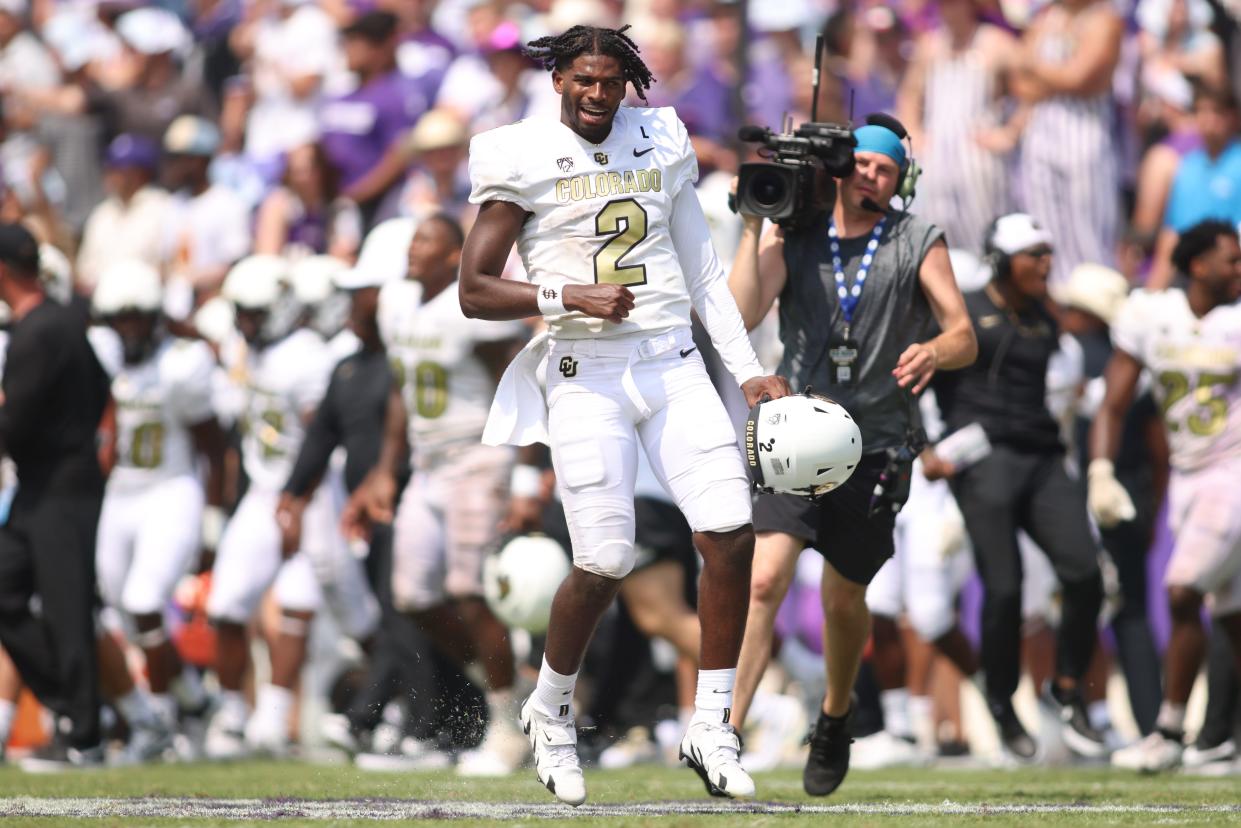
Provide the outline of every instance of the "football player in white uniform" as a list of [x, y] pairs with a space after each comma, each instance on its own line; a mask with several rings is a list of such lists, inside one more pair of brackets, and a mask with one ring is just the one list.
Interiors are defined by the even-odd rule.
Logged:
[[[302, 548], [289, 556], [282, 553], [281, 532], [276, 516], [279, 497], [304, 434], [304, 425], [324, 394], [333, 363], [320, 335], [296, 324], [300, 311], [285, 282], [286, 263], [275, 256], [252, 256], [237, 263], [223, 283], [223, 296], [235, 305], [238, 338], [226, 349], [222, 360], [233, 382], [241, 389], [242, 463], [250, 485], [223, 533], [219, 544], [207, 610], [217, 630], [216, 672], [221, 686], [220, 705], [209, 727], [205, 747], [210, 758], [233, 758], [253, 749], [280, 755], [288, 749], [287, 720], [293, 701], [292, 689], [304, 660], [309, 622], [323, 599], [307, 547], [312, 542], [335, 543], [334, 515], [328, 489], [321, 487], [305, 512]], [[274, 596], [282, 611], [280, 626], [272, 646], [271, 682], [258, 688], [255, 714], [250, 717], [241, 691], [247, 651], [245, 625], [254, 617], [264, 593], [274, 584]]]
[[1141, 741], [1112, 755], [1113, 765], [1150, 772], [1171, 769], [1181, 762], [1186, 704], [1205, 655], [1206, 641], [1199, 614], [1206, 597], [1218, 627], [1225, 631], [1241, 666], [1241, 487], [1241, 313], [1241, 249], [1235, 229], [1223, 221], [1204, 221], [1182, 234], [1172, 258], [1187, 281], [1162, 291], [1135, 290], [1120, 311], [1111, 327], [1115, 351], [1106, 371], [1106, 396], [1091, 430], [1088, 502], [1095, 520], [1104, 528], [1135, 518], [1133, 502], [1115, 476], [1112, 461], [1119, 444], [1124, 414], [1132, 403], [1143, 368], [1152, 375], [1154, 396], [1163, 413], [1170, 446], [1172, 473], [1168, 486], [1169, 519], [1176, 542], [1164, 576], [1173, 626], [1166, 655], [1164, 699], [1156, 720], [1156, 729]]
[[[156, 722], [153, 734], [139, 733], [130, 745], [135, 759], [153, 759], [170, 746], [177, 719], [178, 700], [187, 709], [201, 708], [204, 696], [196, 674], [184, 669], [163, 625], [163, 613], [180, 578], [190, 571], [201, 546], [205, 499], [218, 520], [222, 488], [222, 440], [212, 407], [211, 379], [217, 363], [206, 343], [168, 336], [159, 323], [163, 297], [159, 273], [141, 261], [124, 261], [110, 266], [102, 273], [93, 295], [93, 311], [120, 337], [124, 360], [111, 382], [115, 405], [116, 461], [108, 480], [99, 523], [96, 558], [98, 585], [104, 602], [122, 613], [132, 625], [132, 640], [144, 650]], [[206, 460], [208, 488], [205, 493], [198, 466], [199, 457]]]
[[[695, 714], [680, 749], [713, 795], [754, 796], [754, 783], [738, 763], [738, 739], [729, 721], [736, 662], [745, 624], [753, 541], [749, 484], [733, 427], [690, 336], [690, 309], [696, 310], [749, 403], [789, 393], [785, 380], [763, 375], [713, 249], [694, 187], [698, 166], [685, 128], [672, 109], [621, 107], [629, 84], [641, 98], [653, 79], [625, 31], [577, 25], [563, 34], [533, 41], [528, 52], [552, 72], [552, 83], [561, 100], [560, 118], [532, 118], [474, 136], [470, 150], [471, 201], [482, 206], [464, 248], [460, 284], [461, 308], [472, 318], [503, 320], [542, 314], [549, 326], [510, 366], [497, 393], [484, 438], [488, 444], [549, 442], [573, 543], [574, 567], [555, 598], [537, 689], [521, 708], [539, 779], [561, 800], [576, 806], [585, 800], [571, 701], [581, 658], [600, 618], [634, 564], [634, 485], [639, 445], [646, 451], [653, 470], [689, 521], [704, 562], [699, 609], [702, 637]], [[499, 278], [515, 242], [533, 285]], [[546, 399], [540, 389], [536, 370], [547, 356]]]
[[483, 445], [480, 441], [500, 374], [529, 332], [519, 321], [492, 322], [466, 318], [455, 289], [464, 235], [455, 218], [439, 213], [420, 223], [409, 246], [407, 278], [384, 285], [379, 297], [378, 324], [394, 374], [381, 457], [376, 468], [352, 499], [345, 522], [353, 532], [364, 502], [371, 505], [364, 510], [387, 520], [392, 508], [403, 447], [409, 446], [413, 474], [395, 511], [392, 584], [394, 607], [411, 615], [449, 653], [472, 652], [487, 676], [489, 715], [488, 731], [480, 747], [461, 756], [457, 770], [466, 775], [501, 775], [517, 770], [525, 755], [524, 740], [515, 727], [516, 707], [512, 694], [514, 664], [507, 630], [483, 601], [482, 565], [487, 551], [498, 543], [514, 460], [512, 448]]

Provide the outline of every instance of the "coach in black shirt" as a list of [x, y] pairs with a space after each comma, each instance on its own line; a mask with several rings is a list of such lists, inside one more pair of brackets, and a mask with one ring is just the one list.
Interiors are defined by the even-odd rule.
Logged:
[[64, 744], [56, 744], [46, 759], [75, 766], [102, 762], [99, 722], [99, 684], [94, 638], [95, 538], [104, 482], [97, 455], [96, 432], [109, 397], [109, 381], [87, 340], [80, 315], [46, 298], [38, 278], [38, 245], [29, 232], [17, 224], [0, 224], [0, 297], [11, 307], [13, 316], [0, 409], [0, 441], [17, 466], [19, 485], [7, 525], [0, 529], [0, 641], [12, 657], [24, 681], [45, 705], [70, 721]]
[[[964, 296], [980, 347], [977, 362], [963, 370], [939, 374], [934, 385], [948, 430], [955, 431], [975, 422], [982, 426], [993, 449], [985, 459], [952, 475], [951, 486], [963, 515], [984, 589], [981, 652], [988, 702], [1006, 748], [1021, 759], [1032, 759], [1037, 748], [1013, 712], [1011, 697], [1017, 688], [1020, 668], [1022, 573], [1017, 531], [1023, 528], [1048, 556], [1062, 587], [1063, 611], [1058, 637], [1056, 677], [1047, 690], [1047, 701], [1063, 712], [1065, 742], [1078, 754], [1097, 757], [1105, 752], [1101, 734], [1091, 728], [1078, 684], [1087, 670], [1096, 640], [1096, 621], [1103, 596], [1097, 550], [1087, 518], [1083, 485], [1068, 476], [1058, 424], [1046, 404], [1046, 372], [1060, 339], [1055, 321], [1044, 306], [1052, 252], [1050, 235], [1023, 213], [1000, 217], [988, 232], [987, 246], [995, 277], [985, 289]], [[944, 463], [927, 462], [927, 476], [953, 473]]]

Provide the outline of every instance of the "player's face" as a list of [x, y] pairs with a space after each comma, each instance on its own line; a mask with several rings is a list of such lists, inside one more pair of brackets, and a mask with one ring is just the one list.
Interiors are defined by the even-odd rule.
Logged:
[[429, 220], [421, 223], [415, 232], [408, 251], [408, 278], [424, 284], [444, 280], [450, 280], [456, 273], [460, 260], [461, 249], [456, 246], [454, 238], [448, 229], [442, 222]]
[[613, 119], [625, 96], [626, 82], [620, 61], [613, 57], [602, 55], [579, 55], [565, 71], [554, 70], [552, 74], [554, 89], [562, 98], [562, 122], [586, 139], [598, 144], [607, 137], [611, 129]]
[[1241, 295], [1241, 248], [1236, 237], [1229, 235], [1221, 235], [1217, 240], [1216, 245], [1208, 254], [1199, 257], [1194, 275], [1205, 283], [1220, 302], [1233, 302]]
[[267, 317], [267, 311], [263, 310], [237, 307], [235, 317], [235, 324], [238, 331], [248, 344], [255, 345], [261, 341], [262, 328]]
[[142, 361], [154, 336], [157, 315], [132, 311], [126, 311], [109, 318], [109, 323], [121, 339], [125, 361], [130, 364]]
[[1048, 294], [1048, 282], [1052, 261], [1052, 247], [1045, 245], [1040, 245], [1017, 253], [1011, 257], [1011, 278], [1013, 285], [1020, 294], [1034, 300], [1043, 300]]
[[847, 205], [854, 210], [864, 210], [866, 202], [886, 206], [894, 196], [900, 175], [899, 167], [894, 160], [883, 154], [871, 152], [857, 152], [855, 156], [855, 171], [841, 182], [841, 193]]

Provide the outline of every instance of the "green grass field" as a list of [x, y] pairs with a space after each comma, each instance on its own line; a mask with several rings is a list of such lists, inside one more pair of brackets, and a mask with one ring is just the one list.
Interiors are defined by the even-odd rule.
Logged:
[[404, 774], [359, 772], [351, 767], [281, 763], [248, 763], [229, 765], [177, 765], [119, 769], [35, 777], [10, 767], [0, 769], [0, 819], [12, 824], [52, 826], [81, 821], [93, 826], [147, 824], [204, 826], [264, 822], [304, 826], [372, 824], [376, 820], [418, 822], [478, 822], [500, 818], [526, 824], [689, 825], [746, 826], [842, 819], [857, 825], [940, 825], [987, 820], [989, 824], [1030, 825], [1033, 821], [1097, 825], [1192, 825], [1241, 823], [1241, 777], [1209, 778], [1186, 776], [1142, 777], [1100, 769], [914, 770], [852, 773], [838, 794], [825, 800], [804, 796], [797, 770], [758, 775], [760, 801], [744, 806], [708, 799], [696, 778], [688, 770], [648, 767], [619, 771], [588, 770], [589, 805], [578, 811], [554, 804], [529, 771], [501, 780], [465, 780], [447, 772]]

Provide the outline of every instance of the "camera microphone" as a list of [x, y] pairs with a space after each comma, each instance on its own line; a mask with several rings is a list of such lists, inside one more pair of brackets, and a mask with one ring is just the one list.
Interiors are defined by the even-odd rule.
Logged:
[[886, 213], [887, 209], [881, 206], [876, 202], [868, 197], [863, 197], [860, 203], [863, 209], [873, 212]]

